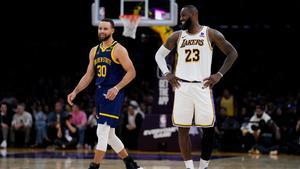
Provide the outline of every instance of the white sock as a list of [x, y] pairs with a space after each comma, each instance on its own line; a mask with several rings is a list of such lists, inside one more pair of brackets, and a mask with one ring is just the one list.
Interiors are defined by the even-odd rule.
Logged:
[[207, 169], [208, 167], [209, 161], [204, 160], [200, 158], [200, 162], [199, 169]]
[[184, 161], [185, 165], [186, 168], [189, 169], [194, 169], [194, 167], [193, 160], [187, 160], [189, 161]]

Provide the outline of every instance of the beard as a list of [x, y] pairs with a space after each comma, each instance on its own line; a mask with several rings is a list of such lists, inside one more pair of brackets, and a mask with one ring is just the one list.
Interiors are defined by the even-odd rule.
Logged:
[[102, 42], [107, 40], [113, 35], [111, 34], [103, 37], [99, 36], [99, 41]]
[[192, 23], [191, 18], [188, 18], [188, 20], [186, 20], [184, 24], [181, 25], [181, 29], [185, 30], [189, 28], [190, 27]]

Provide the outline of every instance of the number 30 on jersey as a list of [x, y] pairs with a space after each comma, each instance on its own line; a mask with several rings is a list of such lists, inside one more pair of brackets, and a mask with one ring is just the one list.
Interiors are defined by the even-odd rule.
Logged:
[[97, 76], [100, 77], [105, 77], [106, 75], [107, 69], [106, 65], [97, 65], [97, 69], [98, 71]]

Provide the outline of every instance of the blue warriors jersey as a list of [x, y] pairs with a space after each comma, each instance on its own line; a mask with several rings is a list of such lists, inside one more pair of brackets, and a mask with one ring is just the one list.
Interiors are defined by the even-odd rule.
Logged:
[[117, 127], [119, 123], [119, 119], [124, 98], [124, 91], [120, 90], [114, 100], [110, 101], [111, 100], [106, 99], [105, 94], [106, 96], [108, 90], [116, 85], [121, 81], [125, 74], [125, 70], [123, 68], [113, 55], [114, 49], [117, 43], [115, 40], [109, 47], [103, 49], [102, 43], [98, 45], [95, 56], [94, 61], [94, 66], [96, 78], [95, 82], [97, 87], [96, 92], [96, 116], [98, 124], [107, 124], [113, 128]]
[[94, 66], [96, 74], [96, 79], [95, 81], [97, 87], [99, 85], [104, 86], [113, 86], [119, 83], [122, 79], [125, 74], [125, 72], [123, 68], [113, 55], [113, 51], [118, 41], [114, 41], [111, 45], [106, 48], [103, 48], [103, 44], [98, 45], [95, 56], [94, 61]]

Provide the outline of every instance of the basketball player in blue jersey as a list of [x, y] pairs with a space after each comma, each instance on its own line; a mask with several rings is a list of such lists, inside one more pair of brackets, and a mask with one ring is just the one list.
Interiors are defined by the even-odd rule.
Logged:
[[96, 116], [98, 125], [97, 130], [98, 143], [97, 143], [93, 162], [90, 164], [89, 169], [98, 169], [103, 160], [107, 147], [108, 143], [124, 162], [127, 169], [141, 169], [128, 154], [122, 142], [115, 134], [115, 128], [119, 122], [121, 107], [123, 102], [124, 94], [123, 88], [136, 77], [135, 69], [126, 49], [114, 40], [112, 36], [114, 32], [114, 22], [110, 19], [104, 19], [99, 23], [98, 30], [98, 35], [101, 43], [95, 47], [91, 49], [89, 56], [89, 64], [86, 72], [79, 82], [75, 89], [68, 96], [68, 103], [71, 105], [77, 94], [86, 88], [95, 76], [96, 78], [96, 107], [97, 111]]
[[[183, 30], [175, 32], [168, 38], [165, 44], [160, 47], [155, 56], [157, 64], [175, 90], [174, 104], [172, 118], [174, 126], [178, 126], [179, 130], [179, 144], [182, 156], [184, 160], [187, 169], [194, 169], [194, 166], [191, 155], [191, 143], [189, 135], [190, 126], [195, 125], [193, 126], [201, 127], [203, 131], [201, 156], [199, 169], [207, 169], [213, 146], [215, 116], [213, 98], [211, 89], [223, 76], [231, 67], [238, 56], [237, 52], [233, 46], [228, 42], [220, 32], [207, 26], [200, 25], [198, 21], [198, 11], [196, 7], [191, 5], [189, 5], [182, 8], [180, 15], [180, 20], [183, 26]], [[222, 66], [217, 73], [211, 75], [211, 67], [213, 50], [213, 46], [216, 46], [227, 56]], [[168, 70], [165, 58], [173, 48], [176, 48], [178, 55], [177, 62], [174, 74]]]

